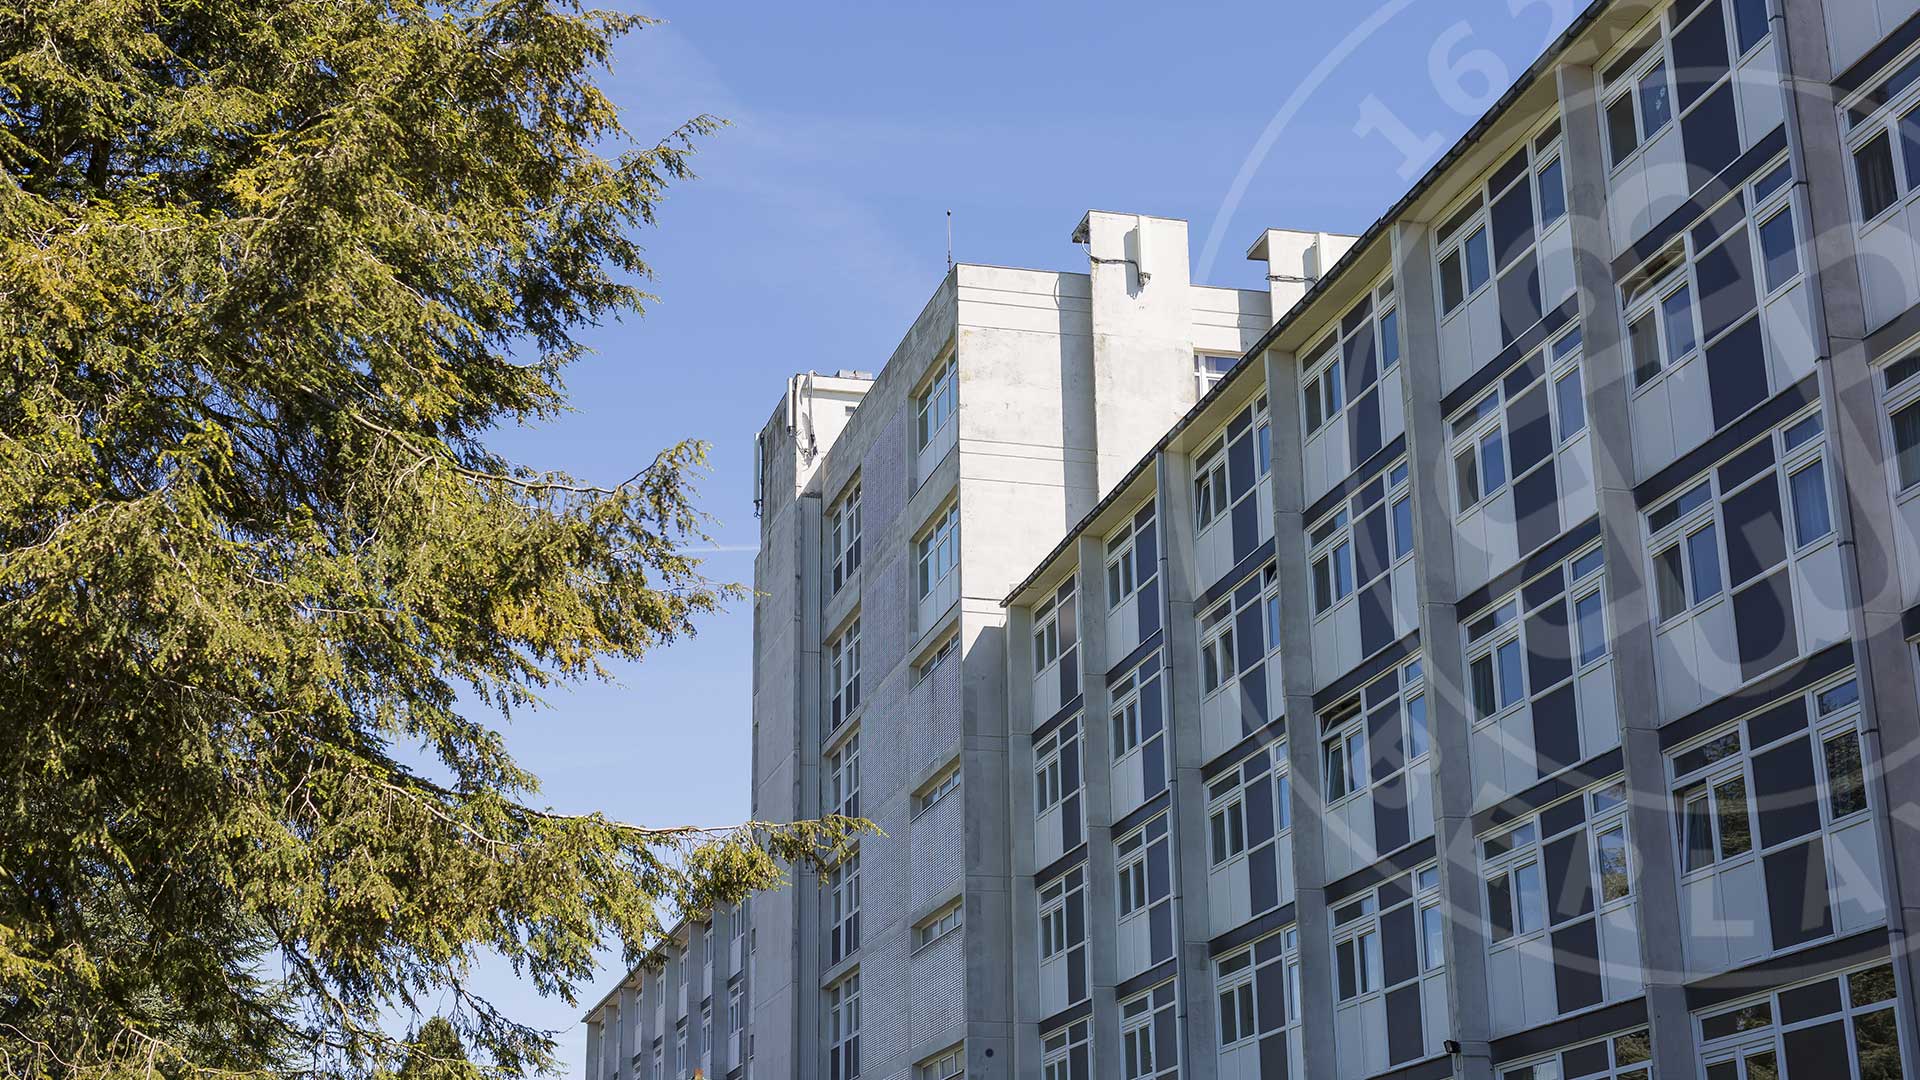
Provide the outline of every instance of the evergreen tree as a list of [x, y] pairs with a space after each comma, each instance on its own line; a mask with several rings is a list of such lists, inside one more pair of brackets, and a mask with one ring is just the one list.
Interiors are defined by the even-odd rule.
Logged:
[[656, 145], [630, 139], [598, 84], [616, 40], [643, 20], [541, 0], [33, 0], [0, 8], [0, 1071], [13, 1076], [376, 1075], [406, 1059], [380, 1022], [446, 1002], [481, 1069], [505, 1078], [553, 1068], [551, 1038], [498, 1012], [468, 985], [473, 961], [496, 953], [543, 993], [574, 1001], [604, 939], [638, 960], [671, 916], [779, 884], [784, 862], [838, 858], [857, 823], [652, 829], [544, 810], [491, 723], [527, 719], [543, 693], [679, 638], [738, 591], [708, 580], [685, 551], [703, 529], [691, 486], [704, 460], [698, 443], [672, 444], [623, 483], [601, 486], [507, 461], [486, 444], [493, 427], [559, 415], [583, 328], [643, 308], [648, 268], [635, 238], [714, 120], [700, 116]]

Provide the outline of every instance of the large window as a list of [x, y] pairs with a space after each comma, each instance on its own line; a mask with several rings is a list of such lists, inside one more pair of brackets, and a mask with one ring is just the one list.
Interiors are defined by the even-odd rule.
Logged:
[[[1468, 622], [1465, 629], [1469, 695], [1476, 720], [1485, 720], [1550, 691], [1605, 657], [1608, 651], [1602, 590], [1603, 553], [1594, 546], [1530, 581], [1526, 587]], [[1567, 596], [1570, 591], [1574, 598], [1569, 609]]]
[[859, 974], [855, 972], [832, 987], [828, 993], [828, 1013], [829, 1059], [828, 1080], [856, 1080], [860, 1075], [860, 1049]]
[[1158, 563], [1155, 536], [1153, 505], [1149, 504], [1134, 515], [1133, 519], [1106, 540], [1106, 580], [1108, 608], [1113, 609], [1132, 597], [1157, 578]]
[[1509, 486], [1522, 484], [1537, 469], [1553, 467], [1556, 451], [1585, 429], [1585, 414], [1580, 365], [1581, 332], [1577, 326], [1558, 337], [1546, 350], [1535, 352], [1450, 423], [1456, 514], [1464, 514]]
[[937, 804], [951, 792], [958, 789], [961, 777], [959, 763], [956, 759], [915, 792], [912, 799], [912, 813], [916, 818]]
[[1397, 367], [1400, 351], [1393, 286], [1390, 280], [1377, 286], [1342, 318], [1339, 326], [1304, 356], [1301, 375], [1304, 433], [1309, 438], [1344, 412], [1353, 397], [1361, 395], [1380, 375]]
[[1697, 354], [1738, 353], [1745, 363], [1727, 365], [1719, 380], [1708, 370], [1716, 428], [1768, 397], [1770, 382], [1764, 362], [1766, 338], [1756, 319], [1760, 301], [1785, 290], [1800, 279], [1789, 161], [1781, 159], [1646, 261], [1621, 286], [1634, 388], [1646, 387]]
[[1033, 618], [1034, 668], [1036, 675], [1049, 669], [1060, 657], [1063, 647], [1071, 648], [1075, 640], [1074, 628], [1071, 623], [1074, 613], [1074, 580], [1070, 578], [1054, 595], [1041, 603], [1035, 610]]
[[1846, 113], [1848, 148], [1851, 156], [1857, 221], [1866, 227], [1920, 187], [1920, 89], [1920, 56], [1914, 56], [1849, 104]]
[[1312, 595], [1316, 619], [1330, 611], [1357, 591], [1362, 591], [1412, 555], [1412, 523], [1407, 464], [1401, 461], [1361, 488], [1360, 492], [1314, 525], [1308, 536]]
[[921, 537], [916, 545], [918, 597], [924, 599], [953, 572], [957, 565], [959, 516], [957, 502], [939, 516], [930, 530]]
[[1079, 718], [1074, 716], [1061, 724], [1059, 728], [1035, 745], [1036, 812], [1044, 812], [1060, 802], [1065, 796], [1079, 789], [1080, 757]]
[[963, 906], [959, 900], [955, 900], [917, 925], [914, 931], [914, 947], [916, 951], [923, 949], [961, 926]]
[[[1500, 1080], [1547, 1080], [1563, 1077], [1581, 1080], [1651, 1080], [1651, 1045], [1648, 1030], [1642, 1028], [1605, 1039], [1580, 1045], [1521, 1062], [1502, 1066], [1499, 1072]], [[1710, 1080], [1730, 1080], [1716, 1075]], [[1753, 1080], [1764, 1080], [1757, 1075]]]
[[950, 356], [937, 369], [932, 379], [916, 400], [917, 430], [917, 446], [923, 449], [932, 443], [935, 436], [942, 431], [952, 419], [957, 409], [957, 357]]
[[1896, 495], [1904, 495], [1920, 488], [1920, 377], [1920, 355], [1912, 355], [1886, 365], [1881, 372], [1889, 421], [1888, 435], [1893, 453], [1893, 478]]
[[1266, 396], [1262, 395], [1251, 405], [1230, 418], [1221, 434], [1196, 456], [1194, 470], [1195, 532], [1204, 530], [1254, 493], [1260, 480], [1269, 473], [1271, 465], [1271, 430]]
[[916, 1071], [916, 1080], [965, 1080], [965, 1056], [963, 1047], [955, 1047], [936, 1056], [920, 1065]]
[[860, 861], [857, 852], [848, 856], [829, 873], [830, 897], [830, 964], [837, 964], [857, 950], [860, 942]]
[[1491, 286], [1497, 293], [1503, 344], [1512, 341], [1544, 315], [1536, 248], [1542, 232], [1565, 216], [1566, 200], [1562, 176], [1560, 128], [1557, 118], [1511, 153], [1467, 202], [1443, 223], [1436, 234], [1436, 269], [1443, 318], [1452, 315]]
[[861, 562], [861, 487], [857, 478], [835, 504], [830, 515], [829, 551], [834, 560], [831, 571], [832, 589], [837, 592], [850, 578]]
[[1156, 963], [1172, 956], [1171, 887], [1171, 862], [1167, 815], [1163, 813], [1115, 842], [1119, 921], [1124, 927], [1139, 918], [1150, 918], [1148, 937], [1149, 961]]
[[[1373, 785], [1393, 778], [1405, 769], [1426, 759], [1432, 747], [1424, 684], [1423, 661], [1414, 659], [1378, 678], [1354, 696], [1334, 705], [1321, 717], [1324, 800], [1329, 807], [1369, 790]], [[1410, 837], [1386, 837], [1399, 842], [1380, 846], [1382, 854], [1403, 845]]]
[[1443, 966], [1444, 950], [1423, 948], [1419, 937], [1428, 923], [1439, 924], [1440, 895], [1437, 869], [1429, 863], [1374, 888], [1333, 903], [1331, 912], [1336, 1002], [1344, 1004], [1416, 979]]
[[860, 623], [856, 618], [829, 646], [829, 681], [832, 694], [829, 716], [829, 733], [836, 731], [857, 710], [860, 700]]
[[1243, 1045], [1261, 1035], [1296, 1026], [1300, 1023], [1300, 976], [1297, 928], [1287, 927], [1238, 952], [1227, 954], [1215, 962], [1216, 1022], [1222, 1051]]
[[[1626, 833], [1624, 784], [1611, 780], [1482, 839], [1480, 846], [1487, 910], [1489, 950], [1496, 952], [1538, 938], [1543, 932], [1590, 920], [1631, 902], [1634, 878]], [[1594, 957], [1594, 963], [1632, 962], [1633, 958]], [[1572, 988], [1564, 988], [1562, 998], [1572, 997]]]
[[1707, 1080], [1899, 1080], [1905, 1073], [1900, 1057], [1895, 981], [1891, 965], [1881, 963], [1783, 989], [1697, 1017], [1701, 1062]]
[[1671, 5], [1652, 29], [1625, 52], [1607, 64], [1603, 72], [1604, 125], [1610, 161], [1616, 169], [1635, 157], [1639, 150], [1678, 119], [1686, 142], [1685, 158], [1698, 181], [1717, 172], [1740, 153], [1739, 103], [1732, 87], [1734, 67], [1769, 37], [1766, 4], [1757, 0], [1709, 0], [1705, 3]]
[[1170, 981], [1120, 1003], [1122, 1080], [1140, 1080], [1178, 1076], [1178, 1039], [1175, 1011], [1175, 984]]
[[860, 787], [859, 734], [855, 731], [827, 756], [828, 786], [828, 799], [827, 812], [852, 817], [860, 817]]
[[1042, 1080], [1091, 1080], [1090, 1049], [1090, 1023], [1083, 1020], [1059, 1032], [1043, 1035], [1043, 1057]]
[[1824, 455], [1825, 441], [1821, 414], [1814, 412], [1790, 422], [1734, 454], [1698, 481], [1652, 508], [1646, 516], [1657, 619], [1663, 624], [1713, 603], [1725, 592], [1732, 592], [1736, 621], [1746, 617], [1771, 619], [1771, 634], [1761, 635], [1758, 622], [1743, 625], [1740, 644], [1743, 681], [1799, 654], [1791, 591], [1775, 571], [1831, 541], [1833, 520]]

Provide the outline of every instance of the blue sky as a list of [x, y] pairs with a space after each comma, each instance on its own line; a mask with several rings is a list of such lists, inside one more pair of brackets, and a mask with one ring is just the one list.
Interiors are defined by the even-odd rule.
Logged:
[[[1576, 0], [1400, 0], [1317, 3], [1151, 5], [1133, 2], [809, 5], [659, 1], [639, 10], [667, 21], [624, 40], [606, 83], [636, 138], [650, 140], [703, 111], [732, 121], [697, 154], [698, 179], [672, 190], [645, 242], [659, 299], [646, 314], [586, 335], [599, 352], [568, 374], [575, 412], [552, 424], [501, 431], [495, 444], [520, 461], [606, 482], [625, 478], [667, 443], [693, 436], [714, 444], [702, 501], [715, 520], [711, 575], [749, 581], [758, 529], [751, 508], [751, 441], [793, 371], [879, 368], [945, 272], [945, 211], [954, 211], [954, 257], [967, 261], [1085, 271], [1085, 256], [1067, 237], [1089, 207], [1188, 219], [1197, 281], [1263, 289], [1263, 269], [1241, 255], [1266, 226], [1358, 232], [1389, 206], [1572, 17]], [[506, 734], [513, 751], [544, 781], [543, 798], [561, 811], [599, 810], [633, 823], [731, 823], [748, 815], [751, 612], [743, 606], [703, 624], [700, 634], [621, 672], [621, 683], [556, 695], [548, 712], [520, 718]], [[578, 1075], [585, 1041], [579, 1008], [540, 998], [502, 970], [487, 970], [479, 988], [514, 1015], [561, 1031], [566, 1075]], [[619, 978], [609, 967], [586, 997], [589, 1003]]]

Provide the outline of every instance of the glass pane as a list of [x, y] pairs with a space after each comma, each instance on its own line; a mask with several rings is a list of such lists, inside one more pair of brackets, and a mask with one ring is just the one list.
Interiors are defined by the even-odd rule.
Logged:
[[1920, 483], [1920, 401], [1906, 406], [1893, 415], [1892, 423], [1900, 487], [1904, 491]]
[[1428, 752], [1430, 745], [1426, 706], [1424, 695], [1419, 695], [1407, 701], [1409, 757], [1416, 758]]
[[1746, 1080], [1778, 1080], [1779, 1072], [1774, 1051], [1769, 1050], [1750, 1054], [1746, 1059]]
[[1479, 289], [1488, 279], [1490, 272], [1486, 230], [1484, 226], [1472, 233], [1462, 245], [1466, 258], [1467, 291], [1470, 293]]
[[1482, 437], [1479, 446], [1482, 486], [1483, 493], [1490, 493], [1501, 487], [1506, 482], [1506, 470], [1501, 433], [1497, 429]]
[[1421, 925], [1423, 970], [1432, 971], [1444, 966], [1444, 947], [1441, 909], [1437, 906], [1428, 906], [1421, 911]]
[[1643, 385], [1659, 374], [1663, 366], [1659, 350], [1657, 330], [1653, 314], [1649, 312], [1636, 319], [1629, 327], [1629, 345], [1634, 368], [1635, 386]]
[[1911, 192], [1920, 182], [1920, 109], [1914, 109], [1901, 117], [1896, 126], [1900, 143], [1902, 162], [1905, 170], [1906, 182], [1905, 190]]
[[1601, 884], [1602, 902], [1608, 902], [1626, 897], [1630, 892], [1630, 881], [1628, 873], [1626, 841], [1623, 827], [1614, 827], [1599, 833], [1596, 838], [1598, 866]]
[[1710, 865], [1714, 859], [1708, 798], [1703, 795], [1686, 800], [1684, 812], [1684, 859], [1683, 870], [1692, 871]]
[[[1459, 509], [1464, 510], [1476, 505], [1479, 497], [1478, 471], [1474, 451], [1470, 448], [1460, 453], [1455, 461], [1456, 486]], [[1916, 419], [1914, 426], [1916, 434], [1920, 436], [1920, 409], [1915, 409]], [[1920, 451], [1916, 451], [1917, 464], [1920, 464]]]
[[1464, 299], [1464, 290], [1460, 254], [1457, 249], [1443, 256], [1440, 263], [1439, 274], [1441, 283], [1443, 311], [1449, 313], [1456, 309]]
[[1336, 597], [1344, 597], [1352, 592], [1354, 586], [1350, 543], [1343, 542], [1334, 549], [1332, 554], [1335, 580]]
[[1608, 106], [1606, 113], [1606, 123], [1612, 164], [1618, 164], [1636, 149], [1638, 140], [1631, 93], [1623, 94]]
[[1397, 364], [1400, 354], [1400, 343], [1397, 331], [1397, 310], [1391, 310], [1380, 317], [1379, 324], [1381, 363], [1381, 371], [1389, 370]]
[[1799, 271], [1792, 210], [1786, 210], [1770, 218], [1759, 226], [1759, 237], [1765, 273], [1766, 289], [1770, 292], [1782, 286]]
[[1470, 682], [1476, 717], [1484, 719], [1498, 711], [1498, 706], [1492, 656], [1482, 656], [1471, 662], [1470, 669]]
[[1563, 375], [1555, 384], [1555, 394], [1559, 417], [1559, 437], [1563, 442], [1585, 429], [1583, 388], [1580, 370], [1576, 368]]
[[1723, 860], [1751, 851], [1752, 845], [1744, 778], [1735, 778], [1718, 784], [1714, 790], [1715, 809], [1718, 820], [1719, 854]]
[[1718, 594], [1721, 590], [1721, 581], [1716, 526], [1709, 525], [1689, 535], [1686, 541], [1688, 561], [1692, 576], [1691, 600], [1695, 605]]
[[1824, 462], [1816, 461], [1792, 474], [1789, 483], [1794, 516], [1796, 541], [1798, 545], [1803, 546], [1828, 535], [1832, 529], [1824, 473]]
[[1540, 222], [1542, 228], [1555, 222], [1565, 214], [1566, 206], [1561, 161], [1556, 157], [1538, 171]]
[[1669, 362], [1683, 357], [1694, 349], [1696, 342], [1693, 321], [1690, 291], [1684, 287], [1667, 297], [1661, 303], [1662, 322], [1666, 341], [1666, 357]]
[[1598, 591], [1593, 591], [1575, 600], [1575, 616], [1580, 664], [1585, 665], [1606, 654], [1607, 645], [1604, 624], [1602, 596]]
[[1500, 703], [1502, 707], [1512, 705], [1524, 696], [1524, 690], [1521, 666], [1521, 648], [1517, 640], [1500, 645], [1496, 651], [1500, 690]]
[[1837, 819], [1865, 809], [1867, 805], [1859, 735], [1849, 731], [1827, 739], [1824, 746], [1831, 817]]
[[1676, 544], [1655, 556], [1654, 565], [1660, 619], [1665, 620], [1681, 613], [1687, 609], [1683, 583], [1683, 563], [1680, 549]]
[[1402, 498], [1396, 501], [1392, 509], [1394, 556], [1397, 558], [1410, 553], [1412, 545], [1412, 528], [1410, 499]]
[[1737, 40], [1738, 52], [1743, 55], [1753, 48], [1769, 34], [1766, 0], [1732, 0], [1732, 6]]
[[1664, 64], [1658, 64], [1646, 73], [1639, 81], [1638, 88], [1642, 132], [1650, 138], [1664, 127], [1671, 118], [1671, 104], [1667, 79]]
[[1489, 878], [1486, 884], [1488, 902], [1489, 940], [1493, 943], [1502, 942], [1513, 935], [1513, 919], [1511, 907], [1511, 886], [1506, 872], [1500, 872]]
[[1544, 924], [1544, 896], [1539, 866], [1533, 862], [1516, 869], [1513, 874], [1516, 897], [1517, 933], [1525, 933], [1538, 929]]
[[1898, 194], [1888, 134], [1883, 130], [1854, 152], [1854, 170], [1862, 220], [1869, 221], [1877, 217], [1897, 200]]
[[1899, 1080], [1903, 1075], [1898, 1044], [1895, 1014], [1892, 1008], [1855, 1017], [1855, 1054], [1859, 1069], [1860, 1080]]

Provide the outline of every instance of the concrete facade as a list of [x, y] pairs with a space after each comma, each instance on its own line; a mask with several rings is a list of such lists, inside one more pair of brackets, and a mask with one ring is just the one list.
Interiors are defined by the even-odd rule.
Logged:
[[1090, 259], [1086, 275], [956, 266], [876, 378], [796, 376], [761, 435], [762, 544], [756, 574], [754, 814], [771, 820], [856, 811], [881, 825], [852, 866], [755, 900], [740, 974], [747, 1033], [740, 1052], [651, 1063], [701, 1007], [675, 998], [677, 965], [704, 954], [699, 923], [588, 1015], [593, 1080], [689, 1076], [1138, 1078], [1877, 1080], [1917, 1074], [1916, 964], [1906, 941], [1920, 909], [1920, 842], [1910, 813], [1920, 782], [1920, 123], [1920, 19], [1911, 0], [1599, 0], [1404, 198], [1358, 239], [1269, 230], [1248, 251], [1269, 270], [1265, 294], [1193, 285], [1184, 222], [1094, 211], [1073, 232]]

